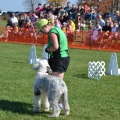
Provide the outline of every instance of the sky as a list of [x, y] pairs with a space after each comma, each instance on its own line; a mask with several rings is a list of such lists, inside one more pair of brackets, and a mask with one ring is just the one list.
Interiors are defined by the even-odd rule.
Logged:
[[[14, 11], [19, 11], [23, 12], [26, 11], [25, 6], [22, 5], [23, 1], [24, 0], [0, 0], [0, 10], [7, 11], [11, 11], [16, 12]], [[76, 0], [68, 0], [72, 3], [70, 4], [75, 4], [76, 2]], [[39, 0], [43, 2], [39, 2], [43, 4], [44, 4], [44, 0]]]

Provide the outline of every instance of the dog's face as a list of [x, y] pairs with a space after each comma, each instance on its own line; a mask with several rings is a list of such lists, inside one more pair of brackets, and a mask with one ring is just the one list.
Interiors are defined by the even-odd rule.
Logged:
[[33, 68], [34, 70], [38, 70], [40, 72], [51, 74], [52, 72], [52, 71], [49, 65], [47, 60], [45, 59], [38, 59], [40, 60], [36, 62], [38, 63], [33, 64]]

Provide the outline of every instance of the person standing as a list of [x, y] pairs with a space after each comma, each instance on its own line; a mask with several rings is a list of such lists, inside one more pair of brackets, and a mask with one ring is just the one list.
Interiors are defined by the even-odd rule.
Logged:
[[62, 79], [64, 78], [64, 71], [65, 73], [67, 69], [70, 61], [70, 59], [68, 51], [68, 45], [67, 38], [65, 34], [60, 28], [53, 26], [49, 25], [49, 21], [46, 19], [41, 19], [40, 21], [39, 19], [38, 26], [38, 32], [40, 32], [40, 31], [46, 34], [48, 34], [48, 47], [44, 50], [49, 54], [49, 58], [48, 61], [51, 68], [53, 72], [52, 71], [52, 75], [59, 77]]

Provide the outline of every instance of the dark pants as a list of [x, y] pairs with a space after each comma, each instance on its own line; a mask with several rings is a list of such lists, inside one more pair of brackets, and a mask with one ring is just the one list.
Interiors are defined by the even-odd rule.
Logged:
[[67, 57], [59, 58], [55, 58], [53, 57], [49, 59], [49, 64], [53, 72], [61, 72], [62, 73], [66, 71], [68, 67], [70, 61], [70, 57], [69, 56]]
[[94, 14], [88, 14], [85, 16], [85, 20], [91, 19], [89, 20], [92, 21], [92, 19], [96, 19], [96, 15]]

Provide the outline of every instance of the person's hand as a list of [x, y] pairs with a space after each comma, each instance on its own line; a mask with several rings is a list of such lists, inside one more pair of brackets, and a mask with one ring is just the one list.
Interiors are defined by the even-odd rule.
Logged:
[[48, 53], [49, 52], [46, 47], [45, 52]]

